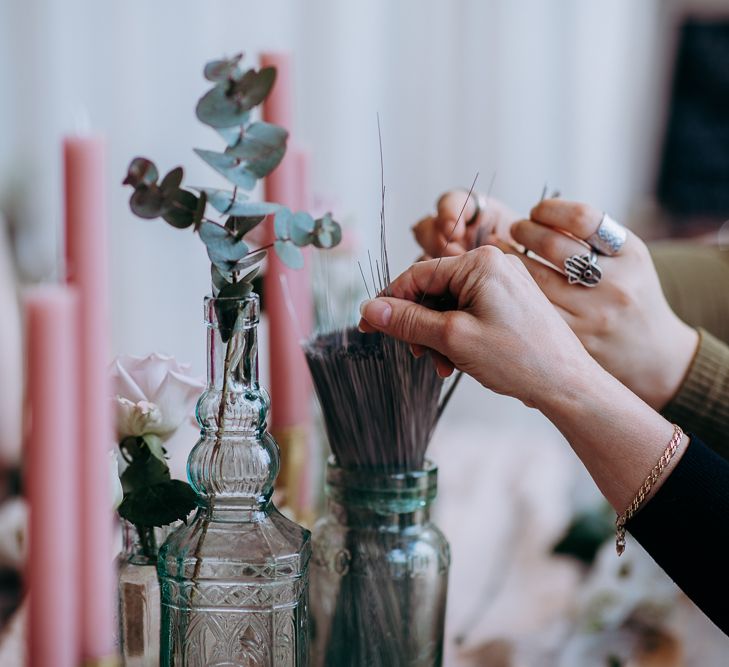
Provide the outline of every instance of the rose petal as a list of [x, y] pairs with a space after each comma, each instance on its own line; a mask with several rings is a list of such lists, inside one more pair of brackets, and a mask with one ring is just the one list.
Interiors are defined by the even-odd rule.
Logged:
[[112, 385], [112, 391], [114, 395], [120, 396], [134, 402], [148, 399], [142, 390], [126, 369], [124, 365], [124, 359], [118, 356], [113, 362], [111, 371]]
[[186, 418], [190, 416], [199, 397], [204, 388], [204, 384], [194, 378], [172, 371], [166, 376], [154, 397], [154, 402], [158, 405], [163, 416], [163, 422], [167, 431], [167, 435], [179, 427]]
[[147, 401], [153, 399], [168, 372], [178, 370], [179, 366], [173, 357], [156, 352], [144, 357], [138, 357], [127, 355], [121, 358], [122, 364], [143, 392]]

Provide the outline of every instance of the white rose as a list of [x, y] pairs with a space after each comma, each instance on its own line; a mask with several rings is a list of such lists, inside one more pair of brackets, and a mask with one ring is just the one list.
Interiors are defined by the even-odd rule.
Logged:
[[121, 355], [114, 360], [111, 371], [116, 412], [117, 435], [120, 440], [127, 436], [156, 435], [166, 441], [183, 422], [191, 417], [196, 402], [205, 384], [189, 375], [189, 365], [178, 364], [172, 357], [154, 353], [146, 357], [136, 357], [129, 355]]

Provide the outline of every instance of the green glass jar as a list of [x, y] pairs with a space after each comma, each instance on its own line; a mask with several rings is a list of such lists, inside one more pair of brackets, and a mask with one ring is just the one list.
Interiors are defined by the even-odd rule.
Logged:
[[311, 551], [310, 532], [283, 516], [271, 502], [274, 481], [279, 470], [279, 451], [276, 442], [266, 430], [269, 397], [258, 381], [257, 325], [259, 320], [259, 299], [255, 294], [243, 299], [205, 299], [205, 313], [208, 332], [208, 384], [196, 407], [202, 435], [188, 458], [188, 478], [199, 499], [199, 509], [193, 521], [173, 532], [159, 551], [158, 568], [162, 597], [161, 666], [169, 667], [302, 667], [308, 664], [308, 564]]
[[423, 470], [391, 474], [362, 470], [341, 469], [330, 458], [326, 474], [327, 514], [314, 526], [311, 577], [312, 665], [316, 667], [434, 667], [442, 664], [444, 624], [450, 556], [449, 545], [443, 534], [430, 520], [430, 506], [437, 493], [437, 468], [428, 461]]

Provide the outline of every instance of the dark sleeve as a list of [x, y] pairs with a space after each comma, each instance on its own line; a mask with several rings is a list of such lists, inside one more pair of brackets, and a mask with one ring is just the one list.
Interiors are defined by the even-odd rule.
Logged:
[[654, 496], [625, 526], [654, 559], [676, 583], [724, 633], [729, 634], [729, 568], [727, 561], [729, 542], [729, 463], [693, 436], [687, 450], [669, 477]]

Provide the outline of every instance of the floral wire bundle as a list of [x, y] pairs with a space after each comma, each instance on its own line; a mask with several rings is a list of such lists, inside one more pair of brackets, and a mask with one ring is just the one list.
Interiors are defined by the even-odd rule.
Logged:
[[[407, 573], [393, 558], [409, 558], [408, 510], [369, 509], [364, 498], [372, 493], [385, 475], [405, 481], [407, 474], [424, 471], [426, 450], [451, 390], [441, 400], [443, 384], [429, 356], [414, 357], [407, 344], [380, 333], [364, 333], [353, 327], [318, 334], [303, 346], [320, 404], [330, 446], [339, 469], [361, 472], [361, 488], [348, 490], [359, 499], [339, 506], [347, 516], [338, 518], [348, 527], [339, 551], [348, 558], [346, 567], [334, 566], [339, 575], [332, 575], [326, 554], [329, 544], [317, 544], [317, 528], [314, 539], [313, 606], [324, 611], [316, 618], [314, 667], [388, 667], [427, 666], [441, 664], [442, 643], [434, 639], [432, 627], [419, 616], [419, 609], [445, 609], [445, 587], [442, 596], [417, 577]], [[383, 181], [380, 227], [380, 259], [369, 265], [373, 294], [388, 294], [390, 279], [384, 207], [385, 190]], [[396, 521], [391, 525], [375, 516], [380, 514]], [[370, 297], [370, 286], [359, 266]]]

